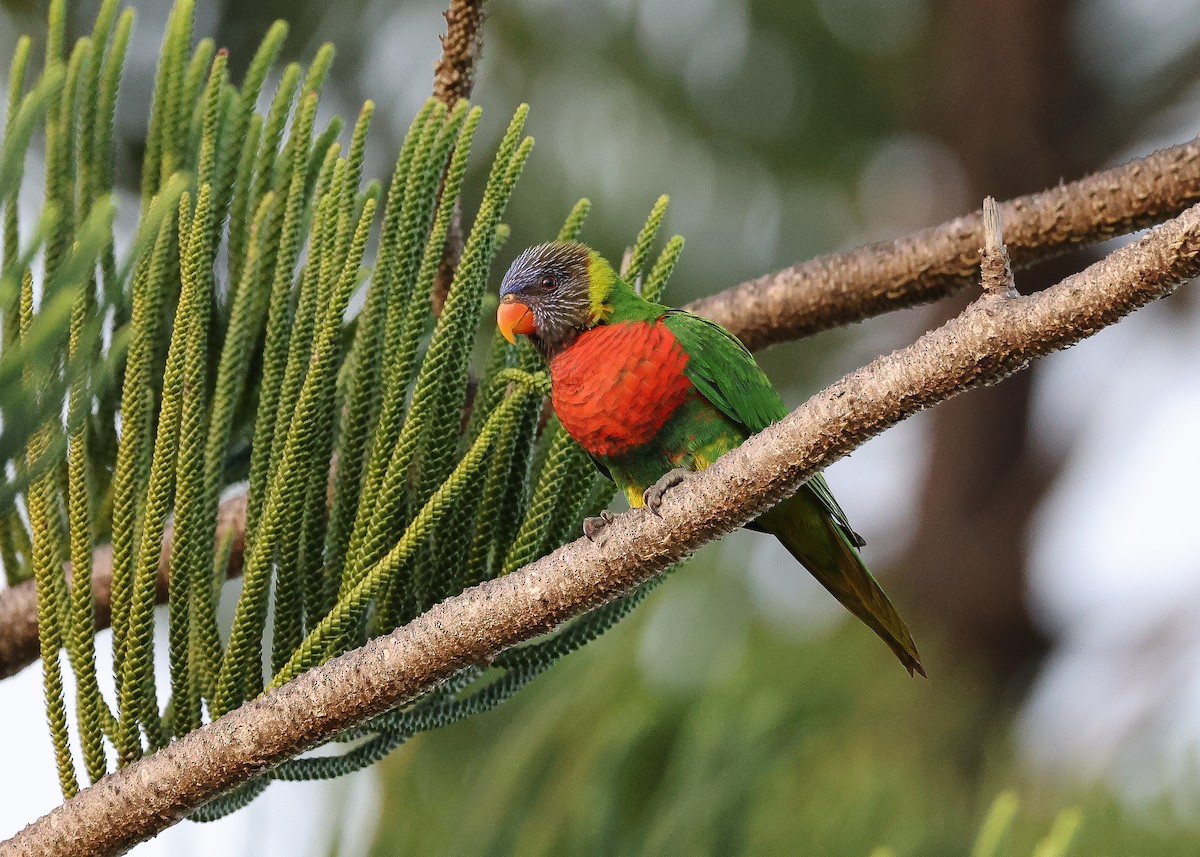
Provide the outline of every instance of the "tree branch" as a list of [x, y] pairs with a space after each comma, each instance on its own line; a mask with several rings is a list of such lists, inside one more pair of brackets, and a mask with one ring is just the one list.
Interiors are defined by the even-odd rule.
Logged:
[[441, 37], [443, 51], [435, 67], [433, 94], [440, 102], [452, 107], [458, 100], [469, 98], [473, 88], [476, 70], [482, 51], [482, 29], [484, 0], [453, 0], [444, 15], [447, 25], [447, 33]]
[[[687, 309], [720, 322], [735, 332], [752, 350], [904, 307], [930, 302], [973, 284], [979, 268], [981, 212], [977, 212], [893, 241], [868, 245], [848, 252], [821, 256], [689, 304]], [[1070, 183], [1001, 204], [1011, 261], [1019, 268], [1062, 253], [1075, 246], [1099, 242], [1167, 219], [1200, 201], [1200, 137]]]
[[[687, 308], [722, 324], [755, 349], [888, 311], [936, 299], [972, 283], [979, 271], [981, 212], [895, 240], [810, 260], [691, 303]], [[1073, 246], [1102, 240], [1164, 220], [1200, 200], [1200, 138], [1067, 184], [1001, 204], [1009, 251], [1018, 267], [1053, 256]], [[0, 591], [0, 679], [14, 674], [36, 660], [38, 650], [32, 582]], [[100, 548], [94, 561], [98, 628], [107, 627], [107, 594], [111, 579], [111, 560], [106, 548]], [[230, 574], [240, 573], [242, 520], [222, 518], [235, 540]], [[165, 601], [165, 566], [160, 564], [160, 601]], [[169, 552], [169, 539], [164, 540], [164, 554]]]
[[487, 661], [506, 648], [550, 630], [562, 622], [621, 594], [676, 562], [707, 541], [738, 528], [796, 490], [803, 480], [900, 420], [970, 388], [999, 381], [1040, 356], [1065, 348], [1178, 287], [1181, 282], [1200, 273], [1200, 206], [1057, 285], [1030, 297], [987, 295], [909, 347], [877, 359], [813, 397], [791, 414], [671, 491], [660, 518], [641, 509], [618, 516], [598, 543], [578, 540], [508, 576], [486, 582], [440, 604], [402, 628], [311, 671], [104, 779], [33, 823], [0, 847], [0, 855], [105, 855], [119, 853], [156, 834], [202, 803], [353, 725], [427, 691], [463, 667]]
[[[36, 595], [33, 580], [28, 580], [17, 586], [0, 591], [0, 679], [13, 675], [36, 660], [39, 655], [37, 632]], [[229, 575], [239, 575], [242, 567], [246, 510], [246, 495], [235, 495], [223, 501], [218, 508], [217, 543], [230, 546]], [[108, 628], [111, 619], [112, 547], [105, 545], [94, 551], [92, 585], [97, 629]], [[167, 601], [173, 526], [169, 522], [165, 528], [156, 587], [156, 598], [159, 604]]]
[[[470, 98], [477, 68], [482, 52], [482, 26], [484, 14], [484, 0], [453, 0], [444, 15], [447, 23], [447, 33], [441, 37], [443, 51], [435, 67], [433, 95], [449, 108], [460, 100]], [[464, 242], [461, 205], [457, 201], [452, 215], [442, 259], [437, 270], [431, 295], [434, 314], [440, 314], [462, 254]]]

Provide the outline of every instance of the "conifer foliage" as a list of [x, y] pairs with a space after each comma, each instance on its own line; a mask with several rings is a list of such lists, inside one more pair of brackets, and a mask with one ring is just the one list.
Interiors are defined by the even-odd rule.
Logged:
[[[10, 583], [35, 578], [47, 714], [64, 796], [130, 762], [379, 633], [385, 633], [467, 586], [518, 568], [579, 533], [582, 519], [609, 504], [612, 491], [555, 421], [542, 419], [548, 382], [533, 351], [493, 337], [484, 368], [475, 373], [470, 357], [481, 330], [491, 264], [507, 233], [501, 217], [534, 142], [522, 133], [527, 109], [519, 107], [499, 144], [444, 307], [435, 318], [430, 299], [481, 117], [479, 107], [428, 101], [412, 122], [387, 185], [363, 182], [364, 155], [374, 108], [367, 102], [346, 136], [340, 118], [316, 128], [318, 100], [333, 59], [332, 46], [282, 70], [273, 95], [262, 92], [288, 32], [283, 22], [271, 27], [239, 84], [230, 80], [225, 51], [193, 36], [193, 0], [178, 0], [163, 37], [142, 171], [137, 231], [123, 254], [114, 243], [113, 118], [134, 12], [105, 0], [91, 34], [66, 48], [64, 0], [54, 0], [42, 73], [31, 68], [32, 42], [22, 38], [12, 58], [0, 169], [3, 220], [0, 292], [0, 453], [6, 469], [0, 513], [0, 560]], [[645, 587], [541, 640], [464, 671], [435, 692], [339, 737], [349, 746], [341, 755], [295, 759], [196, 812], [198, 820], [219, 817], [247, 803], [273, 779], [328, 778], [368, 765], [415, 734], [489, 709], [627, 614], [646, 593]], [[646, 271], [667, 201], [662, 198], [635, 242], [624, 274], [658, 295], [683, 247], [676, 236]], [[231, 546], [216, 539], [221, 493], [239, 481], [249, 482], [241, 587], [228, 583]], [[91, 576], [94, 549], [111, 544], [112, 664], [97, 663]], [[27, 155], [40, 130], [46, 170], [40, 218], [22, 223], [18, 203]], [[163, 539], [170, 525], [169, 605], [155, 618]], [[169, 682], [154, 681], [155, 624], [165, 622]], [[589, 210], [583, 199], [567, 217], [559, 238], [575, 238]], [[217, 619], [222, 592], [237, 599], [231, 623]], [[111, 670], [116, 693], [102, 693], [101, 674]], [[66, 698], [65, 671], [73, 674], [74, 699]], [[361, 290], [361, 310], [347, 310]]]

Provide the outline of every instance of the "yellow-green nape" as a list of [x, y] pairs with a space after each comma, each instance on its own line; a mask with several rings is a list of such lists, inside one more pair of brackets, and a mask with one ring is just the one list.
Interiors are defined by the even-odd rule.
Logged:
[[593, 319], [598, 320], [606, 314], [605, 308], [613, 285], [616, 279], [616, 274], [610, 263], [594, 249], [588, 248], [588, 271], [590, 310]]

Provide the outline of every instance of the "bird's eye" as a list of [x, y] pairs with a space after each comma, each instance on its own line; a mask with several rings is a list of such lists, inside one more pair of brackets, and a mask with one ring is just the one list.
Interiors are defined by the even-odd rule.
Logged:
[[542, 276], [540, 280], [540, 285], [542, 289], [548, 292], [556, 289], [558, 285], [558, 281], [555, 276], [547, 274]]

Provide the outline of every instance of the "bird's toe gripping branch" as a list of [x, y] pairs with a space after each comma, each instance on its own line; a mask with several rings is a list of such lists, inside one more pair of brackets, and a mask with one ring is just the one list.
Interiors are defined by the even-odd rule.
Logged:
[[615, 518], [608, 510], [604, 510], [597, 516], [585, 518], [583, 522], [583, 533], [589, 541], [595, 542], [602, 529]]
[[682, 483], [691, 475], [692, 471], [677, 468], [667, 473], [643, 492], [643, 504], [654, 515], [661, 517], [660, 511], [665, 493], [672, 488]]

